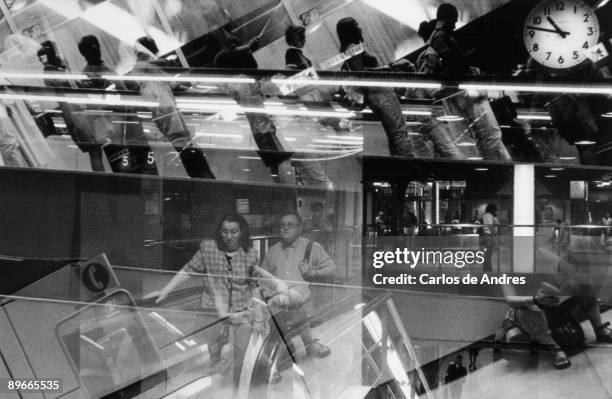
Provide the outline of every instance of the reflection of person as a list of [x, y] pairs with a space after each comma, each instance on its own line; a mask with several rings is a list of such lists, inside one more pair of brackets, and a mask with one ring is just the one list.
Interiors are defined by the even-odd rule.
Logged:
[[[464, 118], [468, 129], [472, 131], [476, 139], [479, 150], [484, 158], [490, 160], [512, 160], [502, 141], [502, 133], [487, 98], [480, 96], [473, 97], [464, 91], [457, 92], [445, 90], [442, 101], [446, 114]], [[440, 69], [436, 74], [451, 75], [462, 75], [477, 71], [477, 68], [469, 66], [465, 52], [456, 41], [453, 35], [458, 18], [458, 11], [452, 4], [444, 3], [438, 7], [435, 27], [430, 37], [429, 44], [440, 57]]]
[[[294, 184], [295, 180], [292, 172], [291, 161], [291, 154], [284, 149], [276, 133], [276, 127], [271, 117], [263, 113], [246, 112], [245, 115], [247, 119], [261, 159], [275, 177], [275, 181]], [[238, 38], [222, 28], [215, 32], [216, 38], [224, 48], [215, 55], [214, 64], [216, 68], [241, 69], [258, 69], [258, 64], [252, 53], [259, 47], [259, 38], [257, 37], [245, 44], [241, 44]], [[241, 107], [258, 108], [264, 108], [264, 96], [259, 83], [245, 84], [226, 84], [228, 93]]]
[[416, 233], [418, 225], [418, 219], [414, 213], [410, 209], [406, 208], [403, 213], [400, 220], [403, 234], [409, 236], [414, 236]]
[[469, 357], [469, 370], [475, 370], [477, 367], [477, 359], [479, 354], [480, 348], [474, 345], [473, 345], [468, 348]]
[[501, 328], [496, 332], [495, 337], [496, 342], [518, 342], [524, 334], [527, 334], [528, 338], [541, 344], [551, 346], [555, 352], [555, 357], [553, 361], [553, 366], [557, 369], [564, 369], [570, 367], [571, 363], [566, 354], [554, 339], [550, 331], [546, 313], [545, 312], [558, 306], [560, 299], [560, 292], [558, 288], [551, 284], [543, 282], [534, 296], [517, 296], [508, 294], [514, 294], [513, 287], [507, 286], [503, 287], [506, 294], [505, 298], [508, 304], [512, 307], [507, 313]]
[[[215, 179], [203, 151], [192, 143], [192, 135], [182, 115], [176, 106], [174, 95], [170, 86], [167, 82], [157, 81], [140, 81], [138, 87], [142, 96], [146, 99], [157, 102], [161, 104], [153, 110], [153, 120], [161, 133], [173, 146], [179, 154], [185, 170], [190, 177]], [[136, 52], [136, 62], [131, 74], [144, 75], [164, 75], [165, 73], [156, 63], [157, 45], [151, 37], [140, 37], [135, 44]]]
[[[393, 89], [382, 87], [359, 88], [362, 93], [365, 103], [380, 121], [387, 136], [389, 151], [391, 155], [396, 155], [416, 157], [430, 157], [431, 153], [425, 144], [421, 136], [412, 136], [408, 134], [408, 130], [399, 100]], [[340, 51], [344, 52], [350, 48], [364, 43], [363, 33], [356, 20], [352, 18], [344, 18], [338, 21], [336, 28], [340, 44]], [[364, 51], [363, 53], [355, 55], [344, 63], [342, 69], [350, 71], [361, 71], [376, 68], [380, 65], [376, 57]]]
[[311, 205], [312, 217], [304, 220], [303, 232], [308, 236], [308, 238], [321, 244], [327, 249], [331, 238], [330, 236], [333, 229], [332, 224], [328, 221], [324, 212], [324, 205], [320, 202], [316, 202]]
[[[157, 297], [156, 303], [162, 301], [173, 291], [196, 273], [204, 273], [204, 290], [202, 301], [203, 307], [213, 307], [220, 318], [229, 316], [229, 322], [224, 329], [223, 335], [234, 345], [234, 382], [238, 382], [243, 359], [252, 332], [260, 334], [267, 334], [268, 326], [264, 310], [261, 306], [253, 304], [261, 300], [257, 286], [251, 278], [258, 263], [257, 253], [252, 247], [247, 223], [241, 215], [229, 214], [222, 217], [217, 227], [214, 240], [205, 240], [200, 243], [199, 249], [181, 270], [160, 290], [149, 294], [145, 298]], [[222, 341], [214, 344], [210, 349], [214, 362], [220, 360], [222, 346], [227, 342]]]
[[566, 256], [559, 261], [559, 269], [561, 273], [567, 277], [561, 286], [560, 290], [562, 295], [570, 295], [571, 297], [568, 301], [568, 308], [580, 307], [587, 316], [595, 334], [597, 342], [608, 343], [612, 343], [612, 329], [609, 328], [610, 322], [602, 322], [598, 300], [589, 277], [583, 273], [575, 272], [576, 266]]
[[[298, 213], [292, 212], [282, 216], [280, 224], [280, 232], [281, 240], [270, 248], [261, 267], [280, 279], [285, 281], [290, 288], [301, 297], [301, 303], [305, 303], [311, 298], [311, 292], [308, 282], [328, 282], [333, 278], [335, 266], [332, 260], [319, 243], [311, 241], [301, 236], [302, 230], [302, 220]], [[283, 333], [287, 333], [291, 326], [301, 325], [300, 336], [308, 354], [321, 358], [328, 356], [331, 352], [328, 347], [318, 342], [312, 335], [309, 320], [309, 316], [304, 306], [300, 306], [296, 309], [282, 309], [273, 316], [279, 321]], [[282, 304], [285, 300], [284, 294], [281, 292], [272, 299]]]
[[[431, 116], [422, 119], [422, 129], [423, 133], [429, 136], [433, 142], [435, 151], [443, 158], [456, 159], [463, 159], [464, 157], [451, 136], [448, 126], [443, 122], [440, 121], [436, 118], [443, 115], [436, 106]], [[440, 71], [441, 63], [440, 56], [433, 47], [428, 45], [419, 55], [416, 62], [416, 68], [419, 73], [434, 75]], [[425, 21], [421, 23], [418, 30], [418, 34], [424, 42], [428, 43], [435, 27], [436, 21]], [[435, 99], [438, 93], [432, 93]]]
[[[78, 104], [69, 103], [60, 101], [59, 106], [66, 125], [66, 129], [79, 149], [89, 155], [91, 171], [104, 172], [105, 169], [102, 158], [102, 149], [84, 114], [85, 108]], [[65, 63], [57, 53], [57, 48], [53, 42], [49, 41], [41, 42], [41, 48], [38, 52], [39, 61], [44, 65], [44, 71], [49, 72], [58, 73], [66, 71]], [[70, 87], [77, 85], [67, 81], [51, 79], [47, 79], [43, 82], [50, 87]]]
[[385, 234], [386, 226], [385, 216], [383, 211], [379, 211], [378, 214], [375, 219], [376, 230], [378, 235], [381, 236]]
[[608, 227], [605, 231], [607, 235], [610, 235], [610, 226], [612, 226], [612, 218], [609, 213], [606, 213], [604, 217], [602, 219], [602, 223], [604, 226], [608, 226]]
[[496, 204], [488, 204], [485, 209], [485, 213], [482, 218], [482, 225], [481, 246], [484, 248], [485, 252], [483, 267], [483, 271], [492, 271], [492, 260], [493, 254], [497, 246], [498, 234], [497, 227], [493, 227], [499, 224], [497, 213], [498, 209]]
[[[303, 70], [313, 66], [312, 61], [303, 54], [303, 49], [306, 43], [306, 32], [304, 27], [291, 25], [287, 29], [285, 35], [286, 42], [289, 46], [285, 54], [285, 64], [287, 69], [296, 70]], [[327, 109], [331, 109], [331, 94], [324, 88], [316, 87], [299, 96], [306, 106], [309, 103], [314, 103], [323, 108]], [[329, 126], [337, 132], [347, 132], [351, 130], [348, 127], [350, 121], [337, 118], [318, 118], [319, 123], [324, 126]]]
[[464, 357], [461, 354], [457, 355], [456, 360], [450, 363], [447, 368], [445, 376], [445, 384], [449, 385], [450, 398], [455, 399], [459, 399], [461, 396], [462, 389], [465, 382], [464, 378], [467, 374], [467, 371], [465, 367], [462, 362]]
[[[87, 117], [93, 137], [87, 145], [93, 147], [88, 150], [91, 158], [93, 153], [103, 150], [107, 157], [113, 172], [156, 173], [156, 166], [146, 162], [150, 149], [144, 138], [143, 130], [139, 118], [129, 116], [122, 119], [129, 123], [117, 124], [115, 120], [118, 116], [109, 115], [104, 107], [88, 106], [88, 110], [98, 111]], [[82, 72], [88, 75], [89, 79], [78, 81], [79, 87], [89, 89], [110, 90], [113, 86], [120, 90], [126, 89], [122, 81], [112, 84], [101, 76], [106, 73], [115, 73], [102, 60], [100, 41], [94, 35], [87, 35], [82, 37], [78, 44], [79, 51], [87, 63]]]

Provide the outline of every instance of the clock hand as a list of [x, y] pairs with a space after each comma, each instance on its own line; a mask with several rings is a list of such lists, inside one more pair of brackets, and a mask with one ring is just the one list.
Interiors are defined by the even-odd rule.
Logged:
[[569, 36], [569, 32], [562, 31], [560, 28], [549, 15], [546, 18], [549, 23], [555, 28], [556, 32], [562, 36], [562, 38], [565, 38], [568, 34]]
[[[532, 30], [536, 30], [541, 31], [555, 33], [561, 33], [558, 31], [553, 29], [549, 29], [531, 26], [526, 26], [526, 29]], [[569, 33], [571, 32], [561, 31], [563, 34], [567, 35], [571, 34]]]

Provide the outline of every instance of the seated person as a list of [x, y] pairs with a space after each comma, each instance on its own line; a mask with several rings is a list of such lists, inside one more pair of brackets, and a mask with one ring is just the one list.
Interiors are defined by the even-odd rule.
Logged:
[[294, 326], [300, 329], [299, 334], [308, 354], [321, 358], [331, 355], [330, 349], [312, 337], [309, 319], [310, 316], [306, 310], [311, 295], [308, 282], [328, 280], [334, 273], [335, 266], [332, 260], [320, 244], [301, 237], [302, 229], [302, 220], [298, 213], [291, 212], [282, 216], [280, 226], [280, 241], [268, 249], [262, 267], [266, 271], [278, 278], [285, 281], [289, 289], [271, 293], [269, 303], [281, 333], [285, 334]]
[[589, 279], [587, 275], [577, 272], [577, 268], [569, 257], [563, 257], [559, 263], [559, 270], [567, 276], [561, 286], [561, 294], [570, 296], [571, 304], [585, 312], [594, 331], [598, 343], [612, 343], [612, 329], [609, 328], [610, 322], [603, 323], [597, 298]]
[[566, 354], [554, 339], [550, 331], [549, 326], [545, 312], [546, 308], [558, 306], [560, 293], [559, 289], [551, 284], [543, 282], [534, 296], [525, 296], [507, 295], [514, 293], [512, 287], [503, 287], [506, 294], [506, 300], [511, 307], [506, 316], [501, 328], [495, 333], [495, 342], [517, 342], [526, 334], [531, 341], [535, 341], [544, 345], [550, 345], [555, 352], [555, 358], [553, 364], [556, 369], [564, 369], [570, 367], [571, 363]]

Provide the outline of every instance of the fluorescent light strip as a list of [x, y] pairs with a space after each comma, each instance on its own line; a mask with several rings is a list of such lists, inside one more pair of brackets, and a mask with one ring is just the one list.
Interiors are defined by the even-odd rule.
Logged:
[[212, 137], [227, 138], [240, 139], [244, 138], [244, 136], [240, 134], [228, 134], [222, 133], [202, 132], [198, 132], [194, 134], [197, 137]]
[[518, 115], [518, 117], [516, 118], [523, 120], [543, 120], [550, 121], [551, 119], [551, 117], [546, 115]]
[[532, 92], [559, 93], [597, 94], [612, 94], [612, 87], [608, 86], [601, 87], [569, 86], [538, 86], [516, 85], [486, 84], [460, 84], [458, 89], [465, 90], [487, 90], [510, 91]]
[[164, 75], [160, 76], [152, 75], [102, 75], [101, 78], [111, 81], [141, 81], [148, 82], [146, 81], [155, 82], [186, 82], [209, 83], [242, 83], [249, 84], [257, 82], [252, 78], [220, 77], [187, 76], [174, 76]]
[[325, 117], [338, 118], [350, 118], [355, 116], [355, 113], [351, 112], [343, 112], [345, 113], [326, 111], [309, 111], [271, 108], [243, 107], [236, 105], [212, 104], [201, 104], [194, 102], [187, 103], [179, 102], [178, 105], [179, 108], [190, 112], [195, 111], [202, 111], [219, 112], [224, 111], [238, 113], [255, 113], [272, 115], [295, 116]]
[[357, 142], [348, 142], [340, 140], [326, 139], [316, 139], [312, 140], [313, 143], [332, 144], [337, 144], [349, 146], [359, 146], [363, 145], [363, 141]]
[[324, 79], [306, 79], [290, 78], [286, 79], [272, 78], [271, 82], [276, 84], [289, 85], [296, 85], [331, 86], [348, 86], [371, 87], [393, 87], [413, 88], [436, 89], [441, 88], [441, 83], [425, 82], [412, 82], [390, 81], [357, 80], [346, 80]]
[[[428, 111], [406, 110], [402, 110], [402, 114], [406, 115], [421, 116], [430, 116], [432, 112]], [[374, 112], [373, 111], [369, 109], [365, 109], [359, 112], [364, 113], [372, 114]]]
[[362, 141], [365, 139], [361, 136], [347, 135], [327, 135], [324, 137], [331, 139], [338, 139], [350, 141], [351, 140]]
[[160, 103], [156, 102], [145, 101], [123, 100], [118, 99], [118, 96], [113, 95], [113, 99], [95, 99], [84, 97], [67, 97], [61, 96], [39, 95], [22, 94], [4, 93], [0, 93], [0, 99], [15, 100], [47, 101], [53, 101], [77, 104], [109, 105], [121, 105], [137, 107], [158, 107]]
[[0, 78], [4, 78], [9, 79], [13, 78], [26, 79], [36, 79], [59, 80], [83, 80], [88, 79], [87, 75], [81, 74], [75, 74], [53, 73], [33, 73], [11, 72], [0, 72]]

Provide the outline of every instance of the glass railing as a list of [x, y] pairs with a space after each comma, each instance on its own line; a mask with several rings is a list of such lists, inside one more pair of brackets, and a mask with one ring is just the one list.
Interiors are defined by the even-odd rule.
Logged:
[[[16, 77], [34, 86], [3, 86], [0, 97], [3, 102], [4, 139], [2, 158], [5, 166], [209, 178], [228, 180], [271, 181], [328, 187], [346, 180], [346, 171], [359, 169], [350, 162], [356, 156], [393, 156], [458, 160], [577, 164], [609, 166], [601, 143], [579, 126], [572, 127], [573, 137], [567, 137], [565, 123], [553, 105], [565, 101], [603, 102], [611, 84], [606, 79], [588, 83], [530, 80], [506, 82], [495, 79], [464, 80], [453, 84], [415, 74], [374, 72], [364, 73], [322, 73], [313, 78], [295, 78], [289, 71], [160, 70], [118, 76], [112, 72], [93, 74], [32, 74], [6, 71], [1, 74], [10, 84]], [[585, 122], [605, 131], [611, 110], [604, 105]], [[345, 98], [348, 88], [368, 94], [362, 108], [347, 104]], [[442, 92], [446, 95], [440, 100], [414, 93]], [[36, 82], [42, 79], [50, 85], [45, 87]]]

